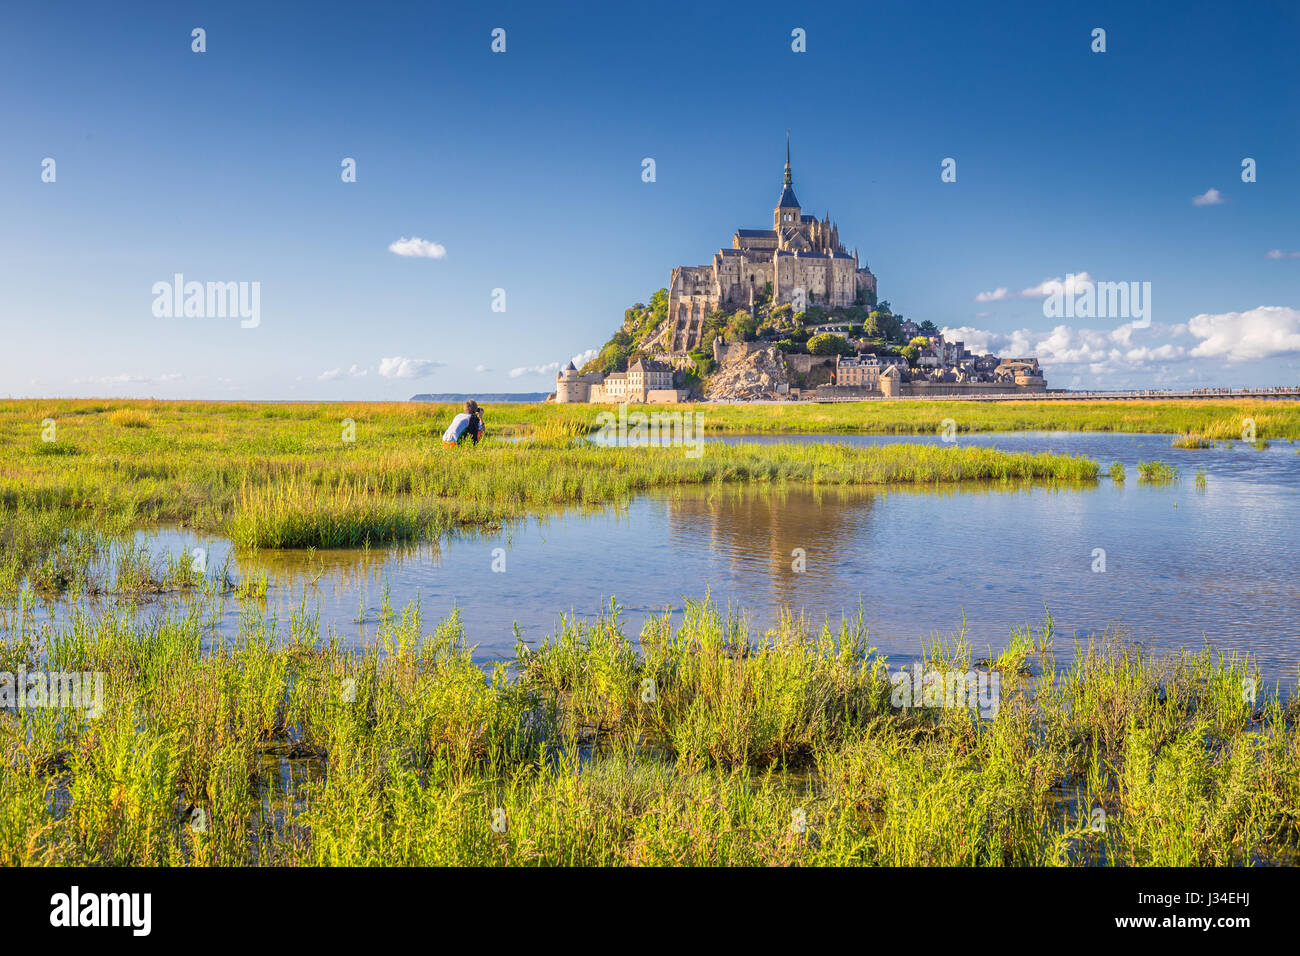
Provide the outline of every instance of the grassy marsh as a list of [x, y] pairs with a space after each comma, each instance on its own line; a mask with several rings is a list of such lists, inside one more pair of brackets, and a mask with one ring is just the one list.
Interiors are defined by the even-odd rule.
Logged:
[[[1300, 400], [1207, 399], [1180, 401], [1141, 400], [1117, 402], [1025, 401], [992, 402], [952, 401], [885, 401], [817, 404], [812, 402], [681, 406], [687, 410], [701, 413], [707, 434], [783, 433], [936, 434], [945, 418], [954, 420], [959, 432], [1020, 431], [1059, 431], [1194, 434], [1209, 440], [1242, 440], [1244, 430], [1253, 422], [1253, 434], [1262, 439], [1300, 439]], [[489, 410], [488, 426], [510, 434], [527, 435], [537, 428], [569, 428], [581, 434], [596, 430], [596, 415], [610, 406], [535, 404], [503, 404]], [[432, 406], [439, 418], [449, 418], [455, 409], [452, 405]], [[664, 406], [645, 406], [662, 412]]]
[[636, 643], [613, 610], [599, 620], [563, 620], [549, 640], [486, 672], [472, 662], [468, 637], [454, 617], [427, 629], [416, 605], [388, 614], [361, 650], [347, 650], [304, 615], [277, 639], [250, 598], [239, 640], [204, 646], [200, 612], [178, 612], [147, 625], [114, 616], [78, 619], [4, 642], [5, 666], [105, 672], [103, 713], [34, 708], [0, 713], [0, 865], [74, 864], [161, 865], [656, 865], [1195, 865], [1293, 861], [1300, 833], [1300, 740], [1296, 704], [1261, 686], [1250, 661], [1205, 651], [1157, 661], [1118, 641], [1059, 649], [1051, 626], [1013, 634], [1005, 652], [982, 662], [960, 635], [927, 648], [927, 668], [994, 671], [1001, 676], [1000, 707], [990, 720], [964, 708], [896, 707], [887, 668], [856, 618], [816, 627], [790, 617], [763, 635], [704, 601], [647, 624]]
[[132, 528], [165, 522], [229, 536], [242, 548], [375, 546], [432, 537], [457, 527], [486, 527], [558, 507], [616, 501], [650, 488], [732, 482], [837, 485], [931, 484], [966, 481], [1095, 481], [1096, 464], [1084, 458], [1049, 454], [1011, 454], [988, 449], [904, 445], [859, 450], [837, 445], [712, 445], [695, 458], [679, 447], [600, 448], [575, 443], [576, 431], [562, 419], [539, 417], [520, 440], [492, 439], [479, 446], [445, 450], [438, 439], [446, 417], [436, 406], [238, 405], [234, 404], [71, 402], [0, 402], [0, 590], [12, 593], [27, 575], [53, 591], [76, 582], [91, 553]]

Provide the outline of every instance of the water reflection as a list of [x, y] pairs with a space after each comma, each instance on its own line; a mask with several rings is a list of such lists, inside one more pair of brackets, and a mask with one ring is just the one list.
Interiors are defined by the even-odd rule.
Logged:
[[[139, 536], [157, 555], [207, 548], [210, 569], [228, 562], [236, 579], [266, 574], [268, 613], [286, 623], [303, 602], [345, 641], [357, 642], [374, 623], [385, 600], [397, 609], [418, 596], [427, 622], [459, 609], [483, 660], [511, 656], [516, 622], [533, 642], [551, 632], [560, 613], [596, 615], [616, 597], [634, 631], [645, 618], [709, 591], [720, 604], [744, 607], [756, 628], [772, 626], [785, 606], [816, 620], [862, 609], [874, 646], [896, 658], [913, 659], [925, 638], [951, 635], [964, 625], [978, 653], [1003, 647], [1011, 627], [1039, 623], [1050, 609], [1063, 642], [1120, 625], [1127, 636], [1159, 649], [1200, 648], [1205, 642], [1257, 656], [1267, 678], [1294, 682], [1300, 655], [1300, 588], [1294, 574], [1295, 541], [1300, 533], [1300, 458], [1286, 443], [1261, 451], [1240, 444], [1187, 453], [1170, 450], [1168, 436], [1049, 434], [962, 436], [960, 442], [1012, 450], [1073, 452], [1128, 465], [1128, 482], [1065, 487], [995, 485], [897, 489], [749, 485], [662, 490], [616, 505], [567, 510], [488, 532], [456, 534], [439, 542], [384, 550], [293, 551], [235, 555], [226, 542], [171, 530]], [[1163, 488], [1139, 484], [1133, 465], [1155, 457], [1178, 464], [1182, 480]], [[227, 597], [215, 614], [214, 632], [237, 633], [238, 603]], [[874, 444], [905, 439], [886, 437], [809, 436], [792, 440]], [[1094, 571], [1097, 548], [1106, 552], [1105, 571]], [[1192, 480], [1197, 469], [1208, 475], [1203, 489]]]
[[[798, 606], [800, 585], [808, 579], [808, 566], [813, 568], [810, 589], [817, 587], [818, 569], [837, 567], [848, 561], [854, 551], [870, 545], [871, 513], [876, 494], [860, 489], [791, 487], [767, 489], [728, 487], [710, 493], [692, 490], [665, 496], [667, 537], [673, 547], [684, 553], [702, 551], [716, 555], [718, 566], [733, 580], [767, 581], [770, 586], [769, 604]], [[696, 593], [702, 593], [713, 581], [702, 578]]]

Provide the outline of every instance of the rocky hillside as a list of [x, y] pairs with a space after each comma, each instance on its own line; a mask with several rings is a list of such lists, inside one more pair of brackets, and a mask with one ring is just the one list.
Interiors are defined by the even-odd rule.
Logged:
[[[791, 303], [773, 304], [769, 288], [755, 303], [755, 310], [716, 311], [707, 317], [699, 346], [689, 354], [689, 363], [679, 362], [678, 386], [690, 389], [694, 396], [717, 400], [747, 400], [776, 397], [780, 386], [811, 388], [829, 381], [829, 375], [815, 368], [811, 374], [794, 374], [784, 355], [831, 355], [822, 339], [843, 345], [843, 339], [816, 334], [813, 327], [831, 322], [843, 323], [864, 343], [863, 347], [878, 354], [897, 354], [902, 318], [893, 314], [887, 301], [876, 304], [874, 296], [864, 305], [827, 309], [811, 304], [804, 312], [794, 313]], [[637, 303], [626, 310], [621, 325], [581, 371], [607, 374], [624, 370], [638, 358], [659, 356], [669, 348], [668, 290], [659, 288], [650, 298], [649, 304]], [[720, 369], [713, 361], [712, 342], [718, 337], [728, 344], [758, 342], [768, 347], [750, 354], [731, 358]]]
[[710, 375], [704, 387], [704, 398], [709, 401], [745, 401], [779, 398], [779, 386], [788, 386], [790, 382], [789, 368], [781, 351], [773, 346], [727, 361]]

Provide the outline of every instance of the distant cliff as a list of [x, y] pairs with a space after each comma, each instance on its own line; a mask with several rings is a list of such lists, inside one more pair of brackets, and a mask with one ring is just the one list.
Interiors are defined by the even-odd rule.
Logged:
[[415, 395], [409, 400], [417, 402], [458, 403], [472, 399], [481, 403], [521, 403], [544, 402], [550, 393], [544, 392], [527, 392], [525, 393], [428, 393]]

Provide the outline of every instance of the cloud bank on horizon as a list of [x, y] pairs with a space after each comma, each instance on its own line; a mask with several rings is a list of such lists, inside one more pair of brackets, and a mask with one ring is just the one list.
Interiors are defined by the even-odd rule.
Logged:
[[[395, 356], [381, 359], [374, 371], [383, 378], [393, 380], [409, 380], [423, 378], [430, 375], [438, 368], [443, 367], [444, 363], [433, 360]], [[346, 372], [340, 367], [329, 369], [317, 376], [318, 381], [326, 382], [337, 381], [346, 378], [358, 379], [368, 376], [372, 368], [353, 363]]]
[[[553, 376], [562, 368], [562, 363], [557, 361], [537, 365], [512, 368], [507, 375], [513, 379], [528, 376]], [[580, 368], [599, 354], [599, 349], [591, 348], [573, 356], [570, 360], [576, 367]]]
[[1211, 360], [1231, 365], [1268, 359], [1300, 356], [1300, 310], [1288, 307], [1262, 306], [1242, 312], [1195, 315], [1183, 323], [1140, 327], [1130, 322], [1111, 328], [1082, 328], [1061, 324], [1043, 332], [1024, 328], [1003, 333], [966, 325], [940, 328], [946, 339], [964, 341], [971, 352], [997, 352], [1005, 356], [1037, 356], [1047, 373], [1079, 378], [1084, 372], [1094, 376], [1113, 376], [1127, 384], [1136, 373], [1168, 385], [1197, 375], [1195, 360]]

